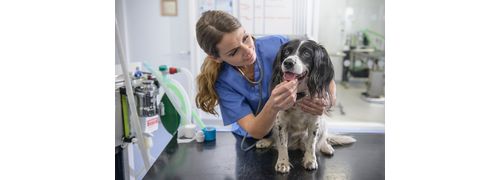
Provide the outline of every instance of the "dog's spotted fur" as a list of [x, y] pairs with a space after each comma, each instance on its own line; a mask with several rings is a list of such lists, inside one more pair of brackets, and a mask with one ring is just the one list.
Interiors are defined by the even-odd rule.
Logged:
[[[316, 158], [316, 152], [318, 149], [323, 153], [327, 155], [333, 155], [334, 150], [331, 144], [345, 144], [355, 142], [353, 138], [342, 136], [329, 136], [326, 129], [325, 115], [317, 116], [303, 112], [299, 106], [294, 106], [287, 110], [279, 112], [273, 127], [272, 138], [259, 140], [256, 145], [257, 148], [266, 148], [271, 146], [275, 141], [278, 152], [278, 158], [275, 167], [276, 171], [283, 173], [289, 172], [291, 167], [288, 156], [288, 149], [299, 149], [305, 152], [302, 162], [304, 168], [309, 170], [318, 169], [318, 164]], [[304, 96], [317, 97], [329, 99], [328, 88], [333, 78], [333, 66], [325, 49], [314, 41], [308, 41], [292, 40], [281, 47], [275, 60], [273, 72], [273, 80], [271, 90], [284, 79], [284, 72], [291, 72], [295, 74], [300, 78], [297, 92], [303, 94], [297, 98]], [[298, 99], [297, 102], [301, 101], [303, 99]]]

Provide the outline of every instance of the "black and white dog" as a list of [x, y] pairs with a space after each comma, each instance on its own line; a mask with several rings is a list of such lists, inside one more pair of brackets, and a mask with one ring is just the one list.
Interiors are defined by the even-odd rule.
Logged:
[[[304, 151], [303, 164], [304, 168], [309, 170], [318, 169], [318, 164], [316, 158], [316, 149], [327, 155], [333, 155], [334, 150], [332, 145], [337, 144], [348, 144], [357, 141], [349, 136], [329, 136], [326, 127], [325, 119], [327, 115], [317, 116], [303, 112], [300, 107], [294, 106], [287, 110], [279, 112], [273, 128], [273, 134], [270, 138], [257, 141], [256, 148], [266, 148], [271, 146], [274, 141], [278, 152], [278, 158], [275, 167], [276, 171], [283, 173], [289, 172], [291, 166], [288, 155], [288, 149], [299, 149]], [[334, 68], [325, 48], [313, 41], [309, 40], [293, 40], [281, 46], [274, 63], [271, 89], [284, 80], [288, 81], [298, 79], [297, 102], [301, 101], [301, 98], [305, 96], [324, 98], [328, 99], [330, 95], [328, 90], [334, 76]]]

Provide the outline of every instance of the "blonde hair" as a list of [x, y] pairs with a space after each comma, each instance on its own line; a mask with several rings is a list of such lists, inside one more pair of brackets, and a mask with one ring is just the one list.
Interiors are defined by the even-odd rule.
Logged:
[[196, 79], [198, 86], [198, 92], [195, 99], [197, 107], [208, 113], [216, 115], [215, 106], [218, 105], [218, 96], [215, 90], [215, 83], [218, 77], [222, 64], [217, 62], [209, 56], [217, 58], [220, 57], [216, 46], [222, 39], [224, 34], [233, 32], [234, 31], [241, 27], [240, 22], [233, 16], [223, 11], [205, 11], [196, 24], [196, 31], [197, 41], [201, 49], [209, 55], [204, 61], [201, 67], [200, 73]]

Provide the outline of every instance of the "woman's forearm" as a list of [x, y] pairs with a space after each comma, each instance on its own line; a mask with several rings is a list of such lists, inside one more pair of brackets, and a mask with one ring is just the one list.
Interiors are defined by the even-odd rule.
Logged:
[[260, 139], [270, 132], [276, 119], [276, 118], [278, 111], [274, 109], [267, 102], [263, 109], [255, 118], [252, 125], [251, 129], [252, 133], [248, 132], [255, 138]]
[[266, 135], [271, 130], [276, 119], [277, 113], [281, 110], [285, 110], [293, 106], [296, 100], [297, 80], [291, 81], [284, 81], [279, 84], [272, 90], [271, 95], [268, 100], [265, 104], [262, 111], [256, 116], [250, 114], [239, 120], [238, 122], [242, 128], [244, 128], [252, 137], [260, 139]]
[[262, 110], [257, 116], [253, 116], [253, 114], [250, 114], [238, 121], [238, 124], [254, 138], [259, 139], [263, 138], [264, 136], [270, 132], [272, 128], [278, 112], [279, 111], [274, 109], [271, 107], [273, 106], [268, 103], [266, 103]]

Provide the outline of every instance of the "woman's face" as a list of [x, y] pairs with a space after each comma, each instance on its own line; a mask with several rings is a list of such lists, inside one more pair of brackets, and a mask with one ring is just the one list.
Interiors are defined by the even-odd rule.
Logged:
[[250, 65], [254, 63], [256, 59], [256, 55], [255, 51], [254, 42], [252, 38], [249, 33], [246, 33], [244, 29], [240, 27], [236, 30], [230, 33], [224, 34], [221, 42], [216, 45], [219, 52], [220, 57], [215, 59], [220, 62], [223, 61], [231, 65], [236, 66], [241, 66]]

